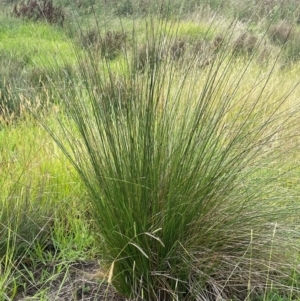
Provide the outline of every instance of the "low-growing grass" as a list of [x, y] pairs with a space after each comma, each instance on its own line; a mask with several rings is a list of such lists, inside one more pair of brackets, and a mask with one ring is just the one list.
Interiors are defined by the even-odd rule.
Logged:
[[27, 290], [34, 288], [38, 291], [48, 283], [58, 272], [53, 269], [53, 276], [40, 279], [35, 270], [36, 265], [40, 270], [40, 264], [44, 263], [46, 268], [50, 261], [67, 265], [83, 258], [92, 258], [96, 255], [93, 249], [94, 239], [90, 232], [90, 226], [88, 214], [89, 210], [84, 201], [86, 196], [75, 175], [72, 167], [64, 158], [45, 131], [41, 129], [31, 117], [16, 123], [1, 128], [0, 135], [0, 185], [1, 189], [0, 210], [0, 271], [0, 300], [12, 300], [21, 293], [27, 294]]
[[48, 62], [50, 67], [64, 63], [61, 58], [63, 54], [68, 63], [72, 64], [74, 61], [74, 57], [72, 48], [66, 37], [65, 33], [59, 28], [55, 28], [43, 23], [31, 23], [33, 22], [21, 23], [18, 21], [10, 21], [9, 22], [15, 24], [7, 27], [3, 26], [0, 35], [1, 41], [0, 48], [2, 53], [11, 53], [16, 58], [22, 59], [24, 63], [32, 66], [41, 65], [42, 61], [45, 68], [47, 67], [46, 63]]
[[1, 27], [0, 37], [1, 39], [0, 48], [1, 52], [0, 59], [1, 72], [0, 79], [0, 105], [1, 119], [10, 120], [20, 116], [24, 108], [24, 95], [34, 95], [31, 106], [37, 108], [56, 101], [51, 92], [51, 86], [54, 80], [58, 81], [57, 85], [68, 85], [68, 74], [77, 72], [73, 67], [75, 60], [74, 52], [71, 45], [62, 29], [52, 27], [46, 24], [41, 23], [21, 22], [18, 20], [9, 20], [6, 26]]

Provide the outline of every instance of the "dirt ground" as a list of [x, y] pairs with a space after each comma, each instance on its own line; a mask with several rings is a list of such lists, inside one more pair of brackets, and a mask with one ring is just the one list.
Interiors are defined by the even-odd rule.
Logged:
[[[46, 281], [46, 285], [41, 282], [39, 283], [38, 278], [41, 278], [43, 273], [49, 271], [51, 276], [51, 266], [42, 264], [37, 267], [33, 273], [33, 277], [37, 281], [25, 280], [27, 285], [24, 285], [25, 289], [16, 296], [15, 301], [36, 301], [40, 300], [63, 301], [118, 301], [125, 301], [125, 299], [119, 296], [114, 289], [114, 288], [103, 281], [96, 275], [100, 268], [97, 262], [93, 261], [87, 262], [77, 262], [73, 264], [64, 272]], [[41, 291], [46, 291], [42, 298]]]

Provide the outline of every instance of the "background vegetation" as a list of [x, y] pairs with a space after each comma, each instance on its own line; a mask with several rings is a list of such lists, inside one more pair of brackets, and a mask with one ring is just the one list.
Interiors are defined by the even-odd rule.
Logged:
[[[97, 1], [12, 1], [0, 1], [2, 9], [0, 20], [0, 205], [0, 300], [53, 300], [65, 297], [75, 301], [89, 294], [104, 300], [114, 300], [122, 297], [131, 300], [299, 300], [299, 105], [299, 3], [293, 0], [283, 1], [149, 1], [145, 0]], [[88, 281], [71, 286], [73, 266], [83, 266], [88, 262], [96, 269], [87, 271], [98, 290]]]

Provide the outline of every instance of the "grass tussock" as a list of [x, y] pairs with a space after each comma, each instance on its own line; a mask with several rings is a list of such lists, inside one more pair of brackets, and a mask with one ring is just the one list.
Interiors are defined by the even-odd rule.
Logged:
[[[84, 56], [77, 51], [78, 61], [81, 65], [82, 86], [75, 86], [61, 95], [64, 110], [58, 115], [63, 135], [58, 135], [55, 129], [47, 128], [74, 166], [88, 191], [99, 233], [104, 242], [103, 258], [107, 268], [107, 281], [115, 286], [120, 294], [135, 300], [205, 300], [254, 298], [274, 290], [283, 296], [299, 295], [292, 283], [297, 258], [299, 238], [295, 228], [300, 209], [297, 203], [297, 163], [286, 164], [281, 158], [293, 157], [298, 144], [297, 136], [299, 111], [291, 100], [297, 85], [280, 90], [276, 81], [276, 62], [263, 70], [253, 60], [243, 61], [234, 55], [229, 44], [222, 44], [221, 50], [215, 53], [209, 65], [204, 69], [197, 55], [189, 56], [180, 64], [170, 56], [161, 57], [161, 53], [172, 53], [176, 37], [164, 35], [166, 24], [163, 20], [157, 27], [147, 19], [146, 33], [147, 41], [141, 49], [137, 40], [130, 49], [125, 49], [125, 72], [105, 57], [96, 63], [92, 52]], [[133, 38], [137, 38], [133, 27]]]

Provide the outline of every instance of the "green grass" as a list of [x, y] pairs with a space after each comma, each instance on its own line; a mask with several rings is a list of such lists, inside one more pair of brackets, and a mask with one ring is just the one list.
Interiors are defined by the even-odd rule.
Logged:
[[202, 23], [191, 22], [186, 22], [188, 21], [179, 23], [177, 35], [180, 39], [181, 36], [185, 38], [189, 38], [192, 40], [202, 39], [206, 39], [211, 40], [216, 34], [211, 27], [211, 25], [206, 23], [200, 24]]
[[66, 61], [70, 64], [74, 63], [74, 56], [72, 48], [64, 32], [58, 28], [54, 28], [42, 23], [38, 24], [28, 22], [28, 24], [18, 21], [11, 21], [8, 23], [14, 23], [13, 25], [1, 27], [0, 34], [1, 42], [0, 47], [1, 53], [8, 53], [15, 58], [21, 59], [27, 65], [32, 67], [37, 65], [40, 66], [42, 61], [45, 68], [47, 67], [46, 63], [48, 62], [50, 67], [57, 64], [58, 66], [66, 62], [61, 59], [61, 55], [63, 54]]
[[[0, 177], [1, 197], [0, 201], [1, 207], [0, 255], [1, 263], [0, 286], [0, 300], [12, 300], [16, 294], [22, 292], [22, 283], [28, 283], [30, 269], [34, 274], [34, 266], [41, 261], [59, 261], [65, 264], [83, 258], [93, 258], [95, 251], [91, 251], [94, 241], [91, 235], [86, 206], [83, 201], [85, 197], [84, 191], [78, 182], [72, 167], [65, 160], [61, 153], [46, 133], [30, 118], [13, 126], [2, 128], [0, 132], [0, 156], [1, 168]], [[54, 248], [55, 252], [50, 258], [46, 253], [47, 246]], [[28, 270], [24, 270], [24, 263]]]
[[1, 53], [0, 58], [1, 73], [0, 80], [0, 86], [1, 92], [0, 96], [1, 112], [1, 118], [8, 120], [12, 119], [21, 115], [24, 108], [24, 97], [31, 95], [35, 95], [31, 105], [37, 109], [47, 104], [56, 102], [51, 93], [51, 86], [56, 79], [62, 86], [67, 84], [68, 74], [77, 72], [73, 67], [76, 59], [73, 48], [65, 32], [59, 28], [55, 28], [43, 23], [36, 24], [13, 19], [1, 18], [1, 22], [5, 25], [0, 26], [0, 37], [1, 41], [0, 46]]

